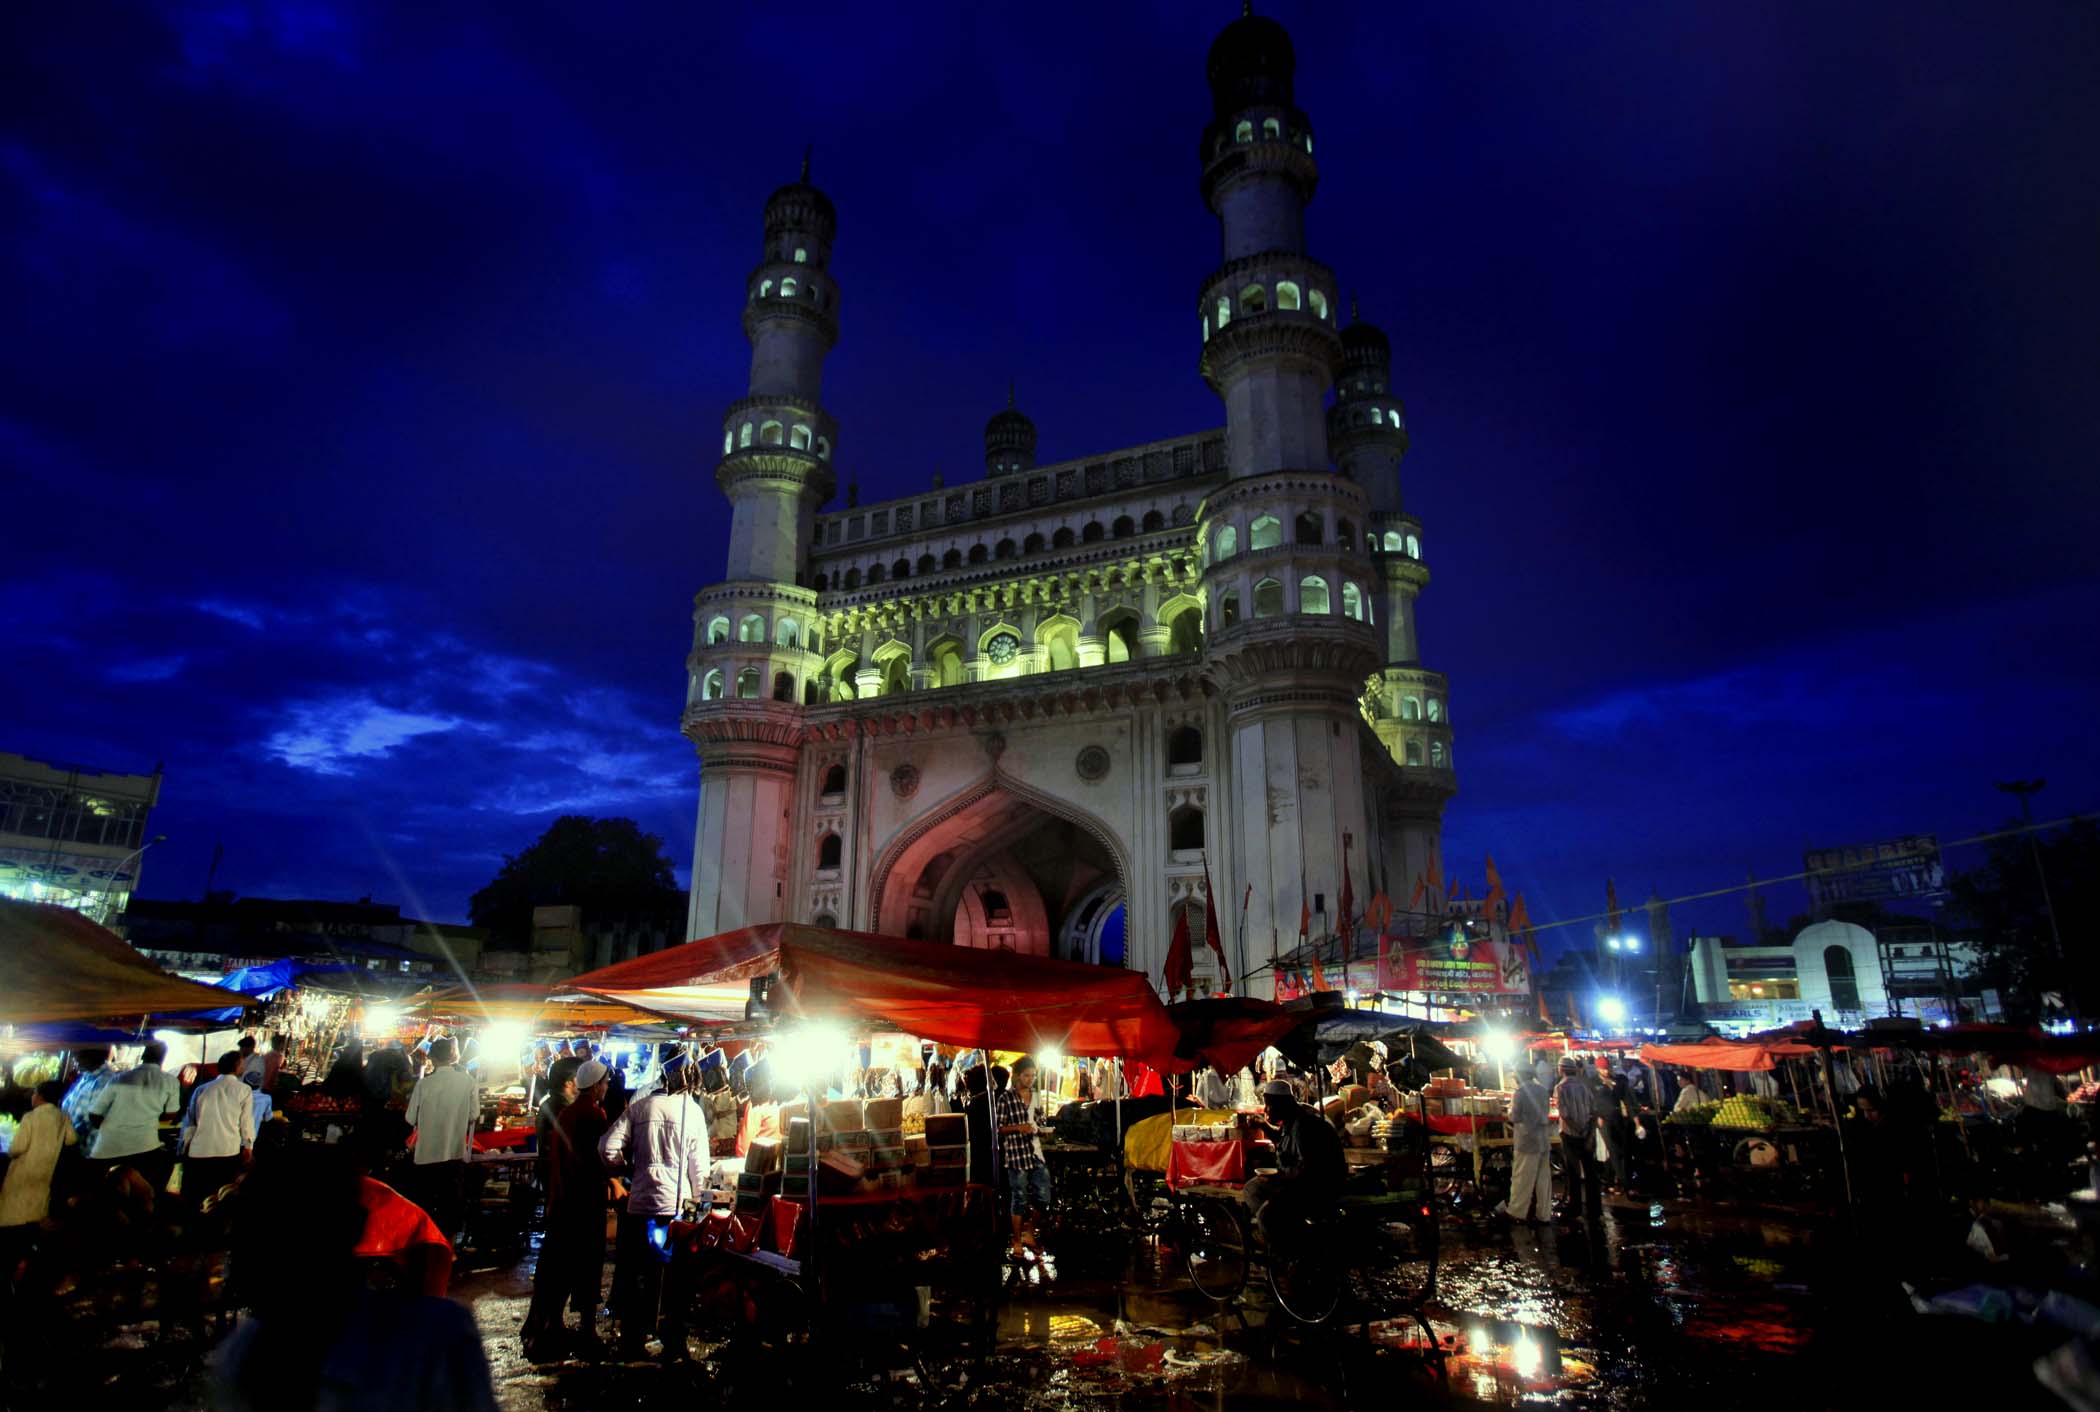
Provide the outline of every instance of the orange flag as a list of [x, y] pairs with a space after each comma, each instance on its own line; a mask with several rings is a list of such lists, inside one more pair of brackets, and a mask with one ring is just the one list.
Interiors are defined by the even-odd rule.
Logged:
[[1491, 854], [1486, 856], [1486, 876], [1488, 887], [1483, 910], [1492, 921], [1496, 904], [1504, 900], [1506, 896], [1504, 885]]
[[1410, 910], [1418, 910], [1423, 902], [1426, 886], [1425, 878], [1418, 873], [1410, 897]]
[[1432, 893], [1441, 892], [1444, 885], [1441, 877], [1438, 854], [1434, 849], [1429, 860], [1426, 878], [1427, 886]]
[[1531, 932], [1532, 924], [1524, 896], [1519, 892], [1510, 908], [1507, 931], [1512, 938], [1521, 942], [1536, 964], [1538, 955], [1535, 939]]

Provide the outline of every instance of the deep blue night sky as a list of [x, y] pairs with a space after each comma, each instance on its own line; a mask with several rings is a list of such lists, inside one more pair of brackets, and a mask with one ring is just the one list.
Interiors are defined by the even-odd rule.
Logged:
[[[1198, 375], [1197, 285], [1217, 259], [1217, 228], [1196, 194], [1205, 48], [1238, 5], [393, 7], [223, 3], [11, 7], [0, 52], [0, 454], [7, 509], [1, 750], [168, 775], [144, 892], [194, 897], [222, 840], [220, 885], [251, 894], [381, 898], [443, 920], [558, 811], [633, 814], [689, 861], [696, 765], [677, 731], [692, 591], [720, 575], [727, 508], [711, 480], [721, 407], [743, 394], [742, 277], [758, 258], [760, 204], [815, 143], [814, 178], [837, 202], [843, 334], [824, 391], [842, 426], [838, 462], [873, 500], [981, 472], [981, 427], [1014, 376], [1049, 461], [1223, 424]], [[1802, 845], [1992, 827], [2009, 812], [1992, 779], [2046, 774], [2045, 815], [2099, 806], [2100, 455], [2100, 9], [1895, 1], [1879, 5], [1263, 6], [1292, 29], [1323, 174], [1308, 239], [1392, 340], [1414, 443], [1403, 473], [1436, 579], [1421, 604], [1425, 659], [1451, 674], [1460, 781], [1444, 855], [1475, 887], [1488, 849], [1542, 920], [1595, 910], [1609, 872], [1627, 899], [1796, 870]], [[1678, 930], [1739, 928], [1739, 901], [1679, 909]]]

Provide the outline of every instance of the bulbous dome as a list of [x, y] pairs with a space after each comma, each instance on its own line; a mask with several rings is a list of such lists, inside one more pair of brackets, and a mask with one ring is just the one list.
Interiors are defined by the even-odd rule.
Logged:
[[808, 231], [828, 244], [835, 238], [836, 214], [830, 199], [820, 190], [804, 180], [786, 185], [776, 190], [767, 200], [764, 215], [765, 229], [771, 234], [786, 230]]
[[1015, 408], [1010, 394], [1008, 405], [993, 415], [986, 424], [984, 437], [987, 469], [994, 476], [1033, 468], [1038, 433], [1032, 420]]
[[1266, 17], [1253, 15], [1250, 9], [1221, 32], [1209, 50], [1206, 69], [1216, 116], [1222, 118], [1238, 110], [1258, 104], [1291, 105], [1296, 54], [1288, 34], [1280, 24]]
[[1391, 362], [1392, 349], [1389, 337], [1374, 325], [1357, 318], [1341, 331], [1340, 338], [1343, 346], [1345, 363], [1358, 366], [1386, 366]]

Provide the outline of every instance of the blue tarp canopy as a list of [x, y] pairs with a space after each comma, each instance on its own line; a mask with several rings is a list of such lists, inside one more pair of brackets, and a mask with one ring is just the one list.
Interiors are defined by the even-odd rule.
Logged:
[[[243, 995], [266, 1000], [291, 987], [308, 984], [315, 979], [344, 974], [370, 975], [366, 968], [348, 963], [310, 962], [288, 958], [261, 965], [242, 968], [226, 975], [216, 986]], [[238, 1006], [220, 1010], [204, 1010], [189, 1012], [177, 1018], [188, 1021], [204, 1021], [231, 1024], [238, 1023], [243, 1012]]]

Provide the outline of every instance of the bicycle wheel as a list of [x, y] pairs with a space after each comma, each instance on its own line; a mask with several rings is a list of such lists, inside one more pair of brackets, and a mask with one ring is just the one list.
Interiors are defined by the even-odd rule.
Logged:
[[1236, 1207], [1214, 1198], [1188, 1203], [1180, 1221], [1187, 1272], [1194, 1289], [1214, 1302], [1223, 1303], [1235, 1298], [1245, 1286], [1248, 1274], [1248, 1232], [1244, 1218]]
[[1286, 1259], [1272, 1258], [1269, 1269], [1271, 1290], [1279, 1307], [1296, 1322], [1309, 1325], [1322, 1323], [1334, 1314], [1340, 1303], [1344, 1276], [1344, 1269], [1333, 1256], [1321, 1254], [1306, 1254]]

